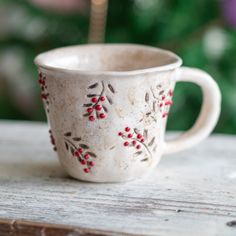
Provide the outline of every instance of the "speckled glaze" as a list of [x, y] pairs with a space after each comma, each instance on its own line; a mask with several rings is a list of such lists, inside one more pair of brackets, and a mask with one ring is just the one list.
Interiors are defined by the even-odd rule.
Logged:
[[[70, 176], [82, 180], [96, 182], [117, 182], [135, 179], [149, 173], [158, 163], [163, 153], [178, 151], [193, 145], [206, 137], [214, 127], [218, 118], [220, 103], [220, 96], [218, 88], [212, 79], [207, 75], [212, 84], [207, 90], [206, 94], [213, 90], [214, 95], [209, 95], [214, 103], [204, 105], [214, 107], [213, 111], [208, 109], [208, 114], [200, 115], [196, 126], [187, 134], [188, 138], [184, 137], [167, 145], [164, 140], [168, 112], [172, 102], [173, 91], [175, 84], [186, 71], [180, 71], [181, 59], [174, 54], [163, 50], [150, 47], [135, 45], [91, 45], [68, 47], [41, 54], [34, 60], [39, 68], [40, 78], [40, 85], [42, 89], [42, 96], [51, 130], [51, 137], [61, 163]], [[203, 82], [197, 83], [203, 87]]]

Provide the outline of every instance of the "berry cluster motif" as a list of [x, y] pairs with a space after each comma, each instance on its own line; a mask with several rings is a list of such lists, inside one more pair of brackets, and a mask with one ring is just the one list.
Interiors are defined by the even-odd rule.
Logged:
[[56, 151], [57, 151], [57, 149], [55, 139], [54, 137], [51, 129], [49, 129], [50, 139], [51, 143], [53, 147], [53, 150]]
[[40, 72], [39, 75], [39, 81], [38, 81], [40, 85], [41, 91], [41, 99], [44, 101], [45, 109], [49, 114], [49, 98], [48, 100], [49, 94], [47, 90], [46, 80], [46, 76], [44, 75]]
[[84, 169], [83, 169], [85, 173], [89, 173], [90, 172], [92, 167], [96, 165], [95, 164], [93, 160], [90, 159], [92, 158], [96, 158], [96, 154], [90, 151], [90, 147], [82, 142], [82, 138], [80, 137], [72, 137], [72, 133], [70, 132], [66, 132], [64, 135], [64, 140], [65, 146], [67, 151], [71, 153], [71, 155], [79, 161], [82, 166], [84, 166]]
[[[146, 92], [145, 95], [145, 101], [149, 107], [149, 111], [145, 113], [145, 116], [149, 118], [150, 117], [153, 121], [157, 122], [155, 115], [158, 111], [161, 113], [162, 118], [166, 118], [169, 114], [169, 109], [170, 107], [173, 103], [172, 99], [173, 95], [173, 91], [170, 89], [162, 88], [164, 87], [160, 84], [159, 84], [154, 88], [150, 87], [150, 92]], [[143, 121], [143, 117], [140, 121], [140, 122]]]
[[113, 102], [110, 96], [106, 94], [105, 93], [107, 89], [110, 93], [110, 94], [114, 94], [115, 92], [114, 88], [113, 87], [111, 84], [107, 84], [107, 85], [102, 81], [100, 84], [96, 82], [88, 87], [89, 90], [93, 91], [98, 88], [100, 87], [100, 91], [99, 93], [95, 93], [97, 92], [87, 94], [87, 98], [91, 99], [89, 103], [82, 104], [86, 109], [86, 113], [83, 115], [88, 118], [89, 121], [94, 121], [97, 119], [104, 119], [107, 117], [108, 111], [108, 110], [105, 104], [107, 103], [111, 105], [113, 104]]
[[133, 156], [136, 157], [144, 153], [144, 152], [149, 155], [146, 157], [140, 161], [148, 161], [149, 157], [152, 158], [152, 154], [151, 153], [150, 148], [152, 148], [152, 151], [156, 151], [157, 146], [155, 143], [155, 137], [152, 137], [148, 142], [149, 137], [148, 136], [148, 130], [146, 129], [144, 129], [143, 135], [137, 128], [131, 129], [130, 127], [126, 127], [123, 132], [121, 130], [118, 134], [124, 141], [123, 143], [124, 147], [133, 148], [135, 152], [134, 152]]

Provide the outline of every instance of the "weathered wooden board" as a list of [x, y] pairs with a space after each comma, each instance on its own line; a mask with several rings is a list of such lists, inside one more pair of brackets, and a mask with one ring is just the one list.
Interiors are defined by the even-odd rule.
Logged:
[[161, 163], [151, 175], [145, 179], [123, 184], [96, 184], [81, 182], [68, 178], [61, 168], [49, 143], [47, 125], [38, 123], [12, 122], [0, 122], [0, 220], [0, 236], [9, 235], [9, 232], [16, 232], [20, 235], [40, 235], [44, 236], [57, 235], [122, 235], [129, 234], [133, 235], [194, 236], [236, 236], [236, 227], [232, 222], [230, 227], [226, 224], [236, 219], [236, 136], [214, 135], [204, 142], [192, 149], [175, 155], [163, 157]]

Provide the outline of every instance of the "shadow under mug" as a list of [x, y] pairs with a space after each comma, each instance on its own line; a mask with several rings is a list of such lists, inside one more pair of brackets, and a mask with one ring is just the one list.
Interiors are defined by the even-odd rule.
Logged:
[[[207, 137], [215, 126], [219, 116], [221, 99], [219, 88], [210, 75], [198, 69], [181, 67], [182, 61], [178, 56], [171, 52], [156, 48], [146, 46], [127, 44], [103, 44], [99, 45], [88, 45], [67, 47], [53, 50], [36, 56], [35, 62], [39, 69], [39, 81], [42, 92], [42, 98], [51, 130], [51, 139], [63, 167], [72, 177], [82, 180], [96, 182], [115, 182], [126, 181], [139, 178], [148, 173], [158, 164], [162, 154], [172, 153], [186, 149], [198, 143]], [[180, 81], [193, 82], [200, 86], [203, 92], [203, 102], [200, 114], [194, 126], [175, 140], [165, 143], [165, 133], [168, 114], [171, 106], [175, 83]]]

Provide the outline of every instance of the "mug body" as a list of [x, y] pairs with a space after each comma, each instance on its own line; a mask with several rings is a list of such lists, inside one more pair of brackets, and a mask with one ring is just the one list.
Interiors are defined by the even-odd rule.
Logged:
[[147, 174], [157, 165], [163, 152], [164, 146], [164, 137], [168, 113], [171, 105], [177, 72], [181, 61], [175, 54], [151, 47], [132, 45], [88, 45], [71, 47], [55, 50], [39, 55], [36, 59], [40, 76], [39, 82], [42, 90], [42, 97], [51, 129], [51, 137], [61, 163], [68, 174], [77, 179], [95, 182], [117, 182], [135, 179]]

